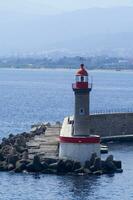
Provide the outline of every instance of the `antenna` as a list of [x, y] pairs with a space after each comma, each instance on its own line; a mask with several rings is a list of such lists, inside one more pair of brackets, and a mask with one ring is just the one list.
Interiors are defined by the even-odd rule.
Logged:
[[79, 59], [82, 64], [84, 64], [85, 58], [84, 57], [80, 57]]

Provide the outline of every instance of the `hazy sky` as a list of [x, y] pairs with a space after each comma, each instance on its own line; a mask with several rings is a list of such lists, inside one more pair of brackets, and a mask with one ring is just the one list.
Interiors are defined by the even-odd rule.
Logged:
[[22, 11], [32, 13], [48, 14], [52, 14], [59, 13], [63, 11], [68, 11], [80, 9], [85, 9], [91, 7], [105, 7], [124, 6], [133, 6], [133, 0], [0, 0], [0, 11], [4, 10], [9, 11]]
[[102, 7], [119, 6], [133, 6], [133, 0], [54, 0], [48, 1], [50, 0], [44, 0], [47, 4], [52, 5], [64, 10], [75, 9], [85, 8], [92, 7]]

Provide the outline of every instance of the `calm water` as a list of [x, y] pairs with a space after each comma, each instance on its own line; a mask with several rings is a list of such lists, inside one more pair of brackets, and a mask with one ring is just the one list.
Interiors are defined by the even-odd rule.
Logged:
[[[12, 132], [15, 133], [30, 129], [30, 125], [34, 123], [48, 121], [53, 122], [58, 120], [62, 121], [65, 116], [73, 113], [73, 106], [74, 102], [73, 93], [71, 88], [71, 84], [74, 80], [74, 76], [75, 70], [14, 70], [16, 69], [6, 70], [0, 69], [0, 138], [7, 135]], [[128, 144], [126, 145], [110, 145], [110, 153], [114, 154], [116, 159], [119, 159], [123, 161], [123, 166], [124, 172], [121, 174], [98, 176], [84, 177], [80, 176], [76, 177], [70, 176], [64, 176], [42, 175], [38, 176], [26, 175], [20, 175], [4, 173], [0, 173], [0, 200], [51, 200], [55, 199], [60, 200], [64, 199], [65, 200], [90, 200], [95, 199], [100, 200], [104, 199], [113, 200], [133, 200], [133, 157], [132, 159], [133, 151], [133, 144]], [[132, 109], [133, 105], [133, 72], [123, 72], [91, 71], [90, 73], [93, 77], [94, 85], [91, 94], [91, 111], [98, 111], [105, 110]]]

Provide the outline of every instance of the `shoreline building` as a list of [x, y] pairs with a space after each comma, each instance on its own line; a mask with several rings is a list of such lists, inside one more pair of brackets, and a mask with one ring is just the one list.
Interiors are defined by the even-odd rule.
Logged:
[[79, 69], [76, 74], [76, 81], [73, 85], [72, 83], [72, 88], [74, 92], [75, 98], [75, 102], [74, 117], [66, 117], [64, 120], [60, 134], [60, 136], [59, 157], [65, 159], [70, 159], [80, 161], [82, 164], [91, 158], [92, 153], [96, 153], [100, 158], [100, 136], [96, 135], [90, 135], [90, 115], [89, 111], [90, 105], [90, 93], [92, 89], [92, 85], [88, 80], [89, 76], [83, 64], [81, 64]]

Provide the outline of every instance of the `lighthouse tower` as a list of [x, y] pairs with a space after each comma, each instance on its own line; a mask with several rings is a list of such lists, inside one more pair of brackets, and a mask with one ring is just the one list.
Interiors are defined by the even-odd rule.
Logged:
[[60, 139], [59, 154], [59, 158], [66, 159], [70, 159], [81, 162], [82, 165], [84, 165], [85, 161], [90, 160], [92, 153], [96, 153], [100, 158], [100, 136], [96, 135], [90, 135], [90, 123], [89, 102], [90, 102], [89, 98], [92, 87], [88, 80], [88, 73], [85, 68], [83, 64], [81, 64], [80, 69], [77, 71], [76, 76], [76, 81], [72, 86], [75, 96], [75, 103], [74, 116], [68, 117], [65, 118], [62, 127], [60, 134], [59, 141]]
[[89, 124], [89, 103], [90, 103], [89, 99], [91, 88], [91, 84], [88, 83], [88, 73], [85, 69], [83, 64], [81, 64], [80, 69], [77, 71], [76, 76], [76, 83], [72, 85], [73, 90], [75, 94], [75, 105], [74, 122], [74, 135], [77, 136], [88, 136], [90, 131], [88, 130], [90, 129]]

